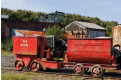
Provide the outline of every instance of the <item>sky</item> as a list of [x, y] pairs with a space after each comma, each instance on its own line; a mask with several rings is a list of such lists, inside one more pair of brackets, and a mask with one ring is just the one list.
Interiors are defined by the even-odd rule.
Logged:
[[1, 6], [2, 8], [6, 8], [14, 10], [20, 9], [25, 10], [29, 10], [37, 12], [40, 11], [38, 12], [43, 12], [48, 13], [55, 12], [56, 10], [61, 12], [73, 14], [79, 14], [83, 16], [97, 17], [101, 19], [101, 20], [108, 21], [115, 21], [119, 23], [117, 24], [121, 24], [121, 0], [1, 0]]

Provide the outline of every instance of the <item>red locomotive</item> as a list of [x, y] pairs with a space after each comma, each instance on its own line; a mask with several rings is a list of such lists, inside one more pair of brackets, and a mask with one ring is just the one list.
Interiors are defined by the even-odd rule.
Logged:
[[63, 61], [57, 60], [55, 60], [53, 56], [55, 52], [59, 54], [57, 55], [60, 56], [60, 52], [62, 52], [55, 49], [55, 47], [54, 38], [42, 37], [38, 36], [39, 37], [24, 37], [16, 36], [14, 37], [13, 48], [13, 53], [14, 53], [16, 58], [15, 65], [16, 69], [18, 70], [22, 70], [22, 69], [27, 67], [31, 69], [31, 71], [38, 71], [42, 69], [45, 70], [48, 68], [53, 69], [57, 69], [61, 68], [65, 66], [74, 66], [74, 71], [76, 74], [83, 75], [87, 70], [91, 69], [91, 72], [93, 76], [98, 77], [102, 76], [104, 72], [105, 69], [120, 69], [121, 67], [121, 53], [119, 52], [113, 52], [112, 43], [112, 39], [110, 38], [101, 38], [83, 39], [68, 39], [68, 44], [67, 51], [65, 54], [64, 59]]

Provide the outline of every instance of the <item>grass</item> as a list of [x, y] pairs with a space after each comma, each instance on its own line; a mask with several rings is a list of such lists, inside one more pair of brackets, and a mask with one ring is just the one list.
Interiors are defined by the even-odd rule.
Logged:
[[[86, 77], [82, 76], [84, 77], [78, 76], [66, 76], [62, 75], [50, 74], [41, 73], [37, 72], [38, 73], [34, 72], [30, 72], [18, 71], [12, 71], [1, 69], [1, 80], [103, 80], [102, 78], [98, 78], [88, 77], [84, 76]], [[104, 78], [104, 80], [111, 80], [115, 80], [115, 78]], [[121, 79], [116, 79], [119, 80]]]
[[7, 74], [1, 75], [1, 79], [4, 80], [26, 80], [26, 76], [22, 74], [18, 74], [12, 73], [14, 74]]
[[7, 51], [1, 50], [1, 56], [14, 56], [13, 52], [11, 51]]
[[[33, 80], [37, 78], [38, 76], [36, 72], [27, 72], [17, 71], [13, 71], [1, 70], [1, 79], [4, 80]], [[40, 74], [41, 76], [41, 73]]]
[[20, 73], [16, 73], [12, 71], [9, 71], [5, 69], [6, 70], [1, 69], [1, 80], [26, 80], [26, 79], [25, 75]]

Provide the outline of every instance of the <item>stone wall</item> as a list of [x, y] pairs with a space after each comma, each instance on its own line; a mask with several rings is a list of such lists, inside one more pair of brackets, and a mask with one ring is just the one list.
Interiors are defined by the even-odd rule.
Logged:
[[121, 47], [121, 25], [119, 25], [117, 26], [112, 28], [112, 32], [113, 40], [113, 46], [117, 44], [119, 44]]

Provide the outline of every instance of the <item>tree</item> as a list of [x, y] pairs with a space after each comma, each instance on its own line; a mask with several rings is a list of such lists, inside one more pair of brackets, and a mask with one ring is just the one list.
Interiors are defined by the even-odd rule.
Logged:
[[52, 27], [48, 27], [46, 34], [47, 35], [53, 35], [57, 38], [59, 38], [63, 39], [64, 37], [64, 31], [61, 30], [60, 26], [55, 25]]
[[[71, 14], [67, 13], [66, 12], [65, 17], [63, 15], [59, 15], [61, 16], [61, 23], [59, 24], [65, 24], [66, 25], [70, 23], [72, 21], [77, 20], [78, 21], [89, 22], [97, 24], [107, 29], [106, 34], [107, 36], [111, 36], [112, 32], [112, 27], [116, 26], [118, 23], [114, 21], [103, 21], [96, 17], [84, 16], [83, 16], [79, 14]], [[38, 22], [38, 21], [40, 17], [41, 16], [46, 18], [47, 16], [48, 18], [48, 14], [46, 13], [40, 12], [36, 12], [24, 10], [20, 10], [20, 9], [16, 11], [11, 10], [6, 8], [1, 8], [1, 14], [8, 15], [9, 15], [9, 19], [12, 20], [26, 21], [37, 22]], [[65, 19], [65, 23], [64, 21]]]

